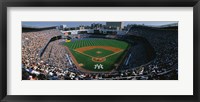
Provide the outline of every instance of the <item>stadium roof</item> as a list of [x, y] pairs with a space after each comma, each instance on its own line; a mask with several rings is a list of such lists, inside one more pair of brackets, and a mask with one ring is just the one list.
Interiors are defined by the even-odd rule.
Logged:
[[58, 27], [56, 26], [30, 26], [22, 25], [22, 28], [26, 28], [35, 29], [40, 29], [53, 28]]
[[168, 24], [160, 26], [161, 27], [173, 27], [178, 26], [178, 23], [171, 23], [173, 24]]

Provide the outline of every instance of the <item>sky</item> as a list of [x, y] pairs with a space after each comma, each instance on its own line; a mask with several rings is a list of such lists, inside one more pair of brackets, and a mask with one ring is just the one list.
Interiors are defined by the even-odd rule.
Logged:
[[[56, 26], [63, 25], [67, 25], [67, 27], [76, 27], [81, 25], [85, 25], [85, 26], [89, 25], [89, 26], [93, 23], [97, 23], [104, 24], [105, 26], [106, 22], [107, 21], [103, 22], [99, 22], [97, 21], [91, 22], [93, 21], [89, 22], [85, 22], [81, 21], [73, 22], [70, 21], [66, 22], [59, 22], [55, 21], [54, 23], [54, 21], [52, 22], [44, 21], [46, 22], [38, 21], [40, 22], [36, 21], [23, 21], [22, 24], [24, 26], [39, 27], [45, 27]], [[129, 24], [142, 24], [152, 26], [157, 26], [164, 25], [168, 24], [177, 23], [177, 21], [125, 21], [123, 22], [124, 26], [125, 26]], [[115, 22], [119, 22], [121, 21], [117, 21]]]

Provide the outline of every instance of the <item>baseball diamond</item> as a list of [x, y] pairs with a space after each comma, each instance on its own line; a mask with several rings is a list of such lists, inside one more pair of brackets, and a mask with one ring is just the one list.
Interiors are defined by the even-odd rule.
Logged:
[[[104, 39], [92, 38], [88, 38], [88, 39], [72, 41], [64, 44], [70, 51], [75, 59], [72, 60], [77, 60], [73, 62], [77, 62], [79, 63], [75, 65], [78, 67], [80, 67], [86, 70], [94, 72], [101, 72], [110, 71], [117, 67], [116, 65], [118, 65], [123, 58], [123, 57], [125, 54], [126, 49], [128, 48], [129, 44], [123, 41], [116, 40], [110, 39]], [[97, 68], [95, 67], [99, 65], [101, 65], [101, 68]]]

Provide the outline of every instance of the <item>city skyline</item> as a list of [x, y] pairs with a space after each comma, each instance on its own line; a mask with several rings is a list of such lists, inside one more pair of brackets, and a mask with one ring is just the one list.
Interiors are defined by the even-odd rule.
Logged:
[[[49, 27], [54, 26], [67, 25], [67, 27], [77, 27], [81, 25], [88, 26], [92, 26], [90, 25], [94, 23], [97, 24], [99, 23], [100, 24], [106, 25], [106, 22], [121, 22], [119, 21], [101, 21], [103, 22], [97, 21], [92, 21], [88, 22], [82, 21], [70, 22], [72, 21], [65, 22], [61, 22], [55, 21], [51, 22], [47, 21], [23, 21], [22, 24], [22, 26], [38, 27]], [[179, 23], [176, 21], [122, 21], [124, 26], [127, 26], [129, 24], [136, 24], [141, 25], [143, 24], [149, 26], [159, 26], [175, 23]]]

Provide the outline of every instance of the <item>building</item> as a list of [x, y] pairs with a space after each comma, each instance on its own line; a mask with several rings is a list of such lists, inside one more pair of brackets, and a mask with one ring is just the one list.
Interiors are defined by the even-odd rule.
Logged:
[[98, 24], [94, 23], [92, 25], [91, 23], [91, 28], [94, 29], [100, 29], [104, 26], [102, 24], [96, 23]]
[[106, 22], [106, 26], [109, 28], [118, 30], [122, 30], [124, 27], [122, 22]]
[[85, 30], [85, 27], [84, 26], [80, 26], [79, 29], [80, 30]]
[[67, 25], [60, 25], [59, 28], [61, 30], [65, 30], [66, 27], [67, 29]]

